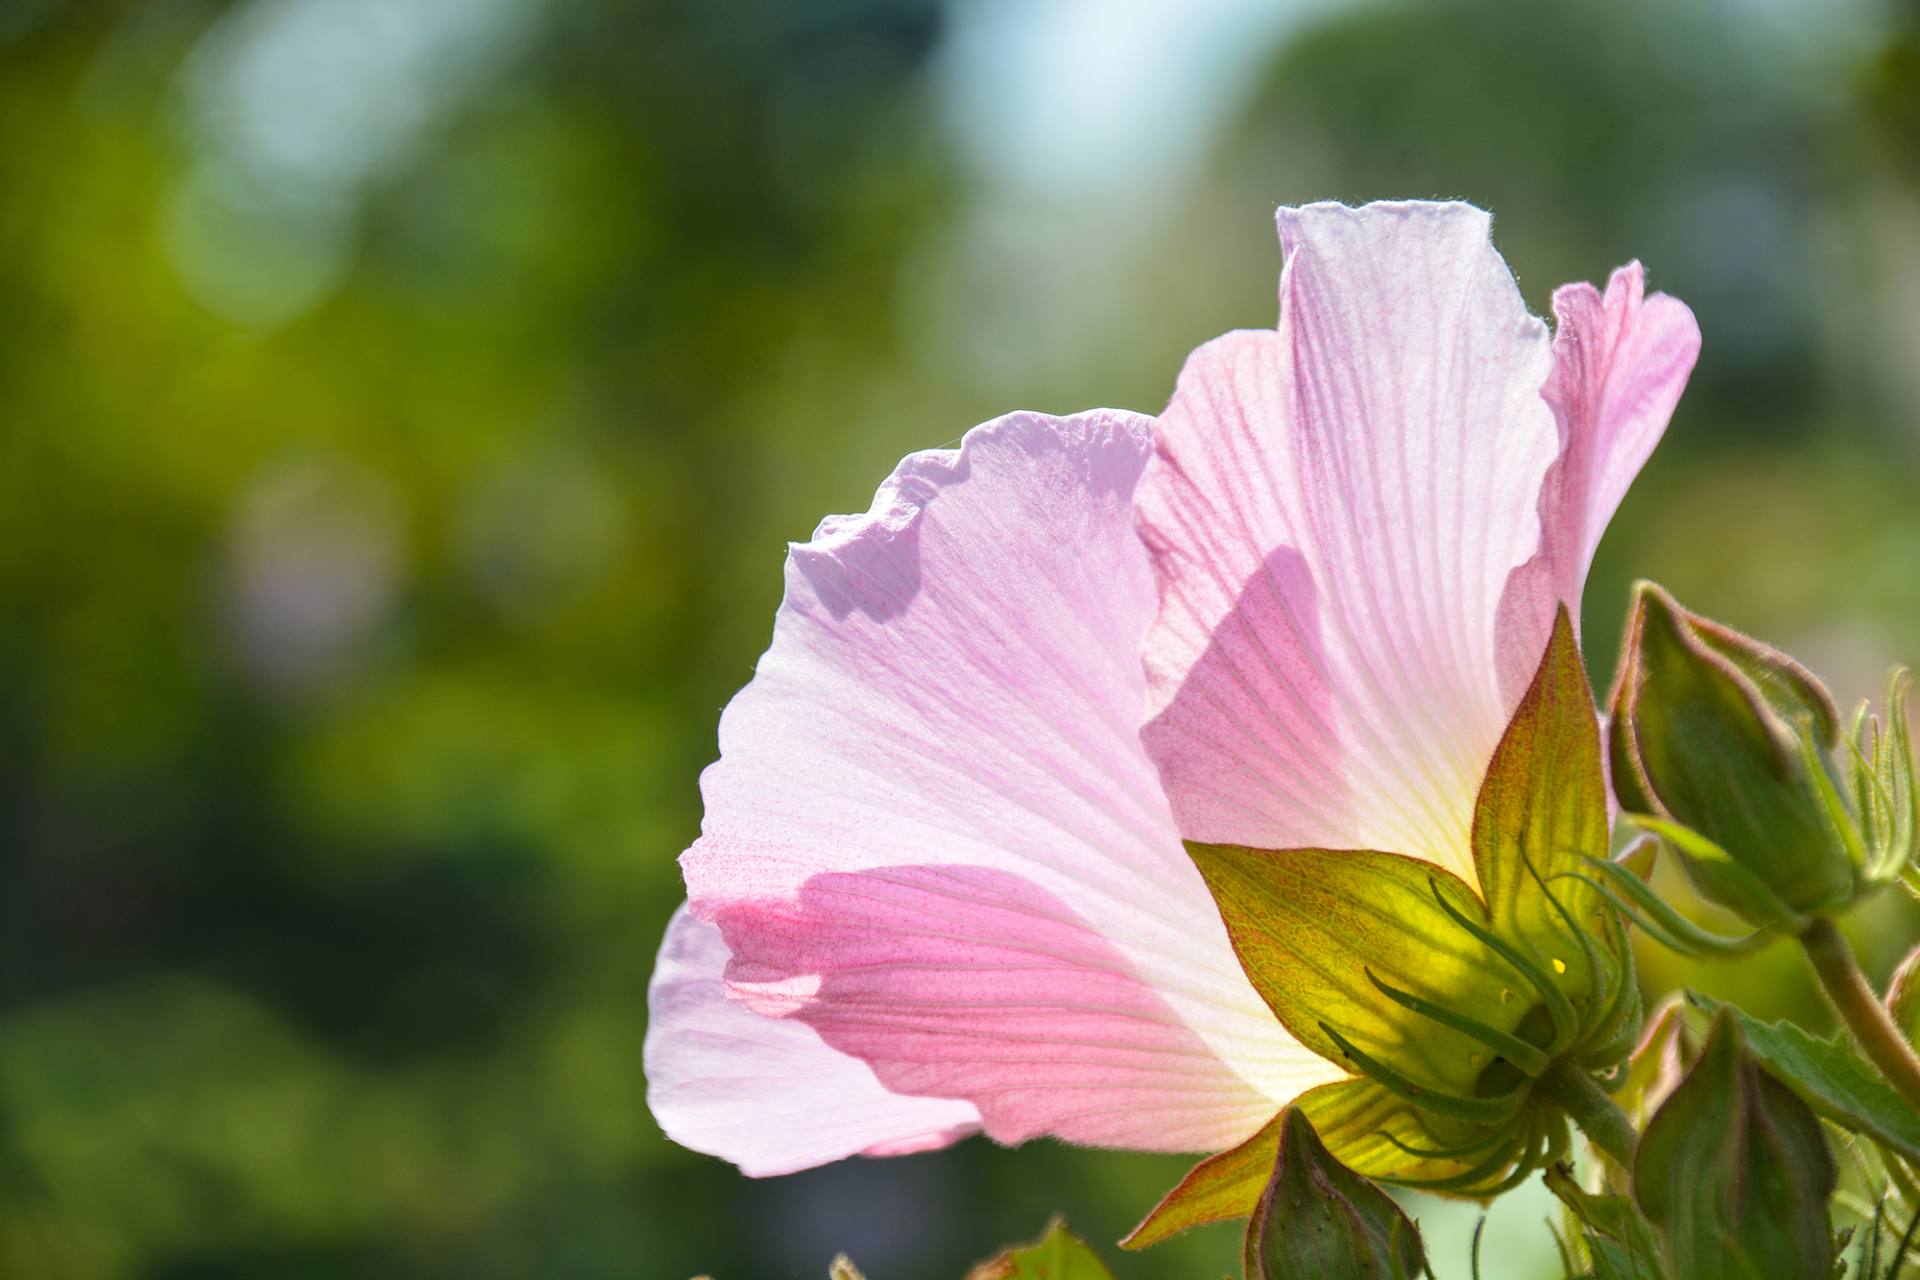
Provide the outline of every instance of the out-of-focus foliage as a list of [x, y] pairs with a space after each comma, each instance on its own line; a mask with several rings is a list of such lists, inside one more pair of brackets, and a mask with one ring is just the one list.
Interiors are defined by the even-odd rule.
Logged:
[[[1286, 34], [1225, 128], [1173, 178], [1142, 167], [1129, 191], [1013, 188], [962, 160], [940, 106], [953, 25], [979, 12], [921, 0], [693, 5], [644, 0], [20, 0], [0, 6], [0, 1240], [6, 1276], [817, 1275], [844, 1248], [874, 1277], [944, 1276], [1058, 1208], [1095, 1242], [1117, 1238], [1190, 1161], [970, 1142], [951, 1152], [755, 1183], [665, 1142], [645, 1112], [639, 1065], [651, 955], [680, 891], [672, 857], [692, 838], [719, 706], [750, 674], [778, 597], [780, 548], [827, 512], [862, 509], [893, 460], [1006, 408], [1159, 407], [1187, 349], [1227, 327], [1271, 323], [1277, 258], [1267, 211], [1279, 199], [1455, 194], [1488, 205], [1530, 300], [1633, 255], [1698, 310], [1707, 345], [1674, 429], [1601, 552], [1586, 617], [1591, 665], [1604, 680], [1629, 579], [1653, 575], [1704, 612], [1794, 650], [1846, 697], [1868, 693], [1889, 661], [1920, 657], [1920, 94], [1913, 14], [1827, 4], [1333, 4]], [[1736, 972], [1643, 955], [1654, 990], [1687, 982], [1826, 1029], [1797, 955], [1774, 951]], [[1215, 1227], [1116, 1263], [1123, 1276], [1220, 1273], [1234, 1265], [1235, 1233]], [[1882, 977], [1914, 935], [1912, 906], [1889, 894], [1859, 924], [1862, 949]], [[1463, 1269], [1426, 1201], [1415, 1207], [1443, 1278]], [[1484, 1253], [1516, 1277], [1528, 1264], [1494, 1232]]]

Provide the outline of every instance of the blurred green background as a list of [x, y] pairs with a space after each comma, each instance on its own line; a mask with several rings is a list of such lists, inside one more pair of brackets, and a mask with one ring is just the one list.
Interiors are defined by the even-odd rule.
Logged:
[[[1920, 659], [1920, 16], [1912, 7], [1756, 0], [1581, 5], [1097, 0], [729, 0], [4, 0], [0, 36], [0, 1276], [815, 1277], [844, 1248], [877, 1280], [941, 1280], [1062, 1209], [1091, 1238], [1111, 1242], [1174, 1180], [1185, 1161], [972, 1141], [948, 1152], [757, 1182], [666, 1143], [644, 1109], [645, 984], [691, 837], [718, 713], [768, 639], [784, 547], [828, 512], [861, 510], [897, 458], [1010, 408], [1160, 407], [1192, 345], [1275, 314], [1276, 202], [1451, 195], [1485, 204], [1531, 303], [1635, 256], [1698, 312], [1706, 347], [1671, 434], [1602, 548], [1586, 610], [1595, 678], [1608, 679], [1627, 582], [1654, 575], [1690, 604], [1800, 652], [1847, 698], [1874, 692], [1887, 662]], [[1649, 953], [1651, 989], [1691, 982], [1821, 1026], [1823, 1013], [1793, 954], [1699, 972]], [[1554, 1275], [1539, 1195], [1503, 1202], [1487, 1245], [1489, 1276]], [[1115, 1266], [1122, 1277], [1219, 1275], [1234, 1264], [1234, 1233], [1218, 1228]], [[1920, 929], [1909, 904], [1888, 900], [1858, 937], [1879, 976]], [[1444, 1280], [1463, 1276], [1472, 1211], [1421, 1200]]]

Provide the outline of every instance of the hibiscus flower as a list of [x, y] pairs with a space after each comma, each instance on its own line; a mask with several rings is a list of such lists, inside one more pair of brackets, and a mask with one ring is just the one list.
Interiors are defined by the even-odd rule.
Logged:
[[645, 1060], [651, 1110], [670, 1138], [759, 1175], [940, 1146], [979, 1130], [1006, 1144], [1046, 1134], [1081, 1144], [1160, 1151], [1221, 1152], [1263, 1131], [1285, 1104], [1354, 1072], [1288, 1030], [1246, 972], [1188, 843], [1270, 850], [1394, 850], [1483, 893], [1472, 843], [1476, 796], [1565, 607], [1574, 616], [1598, 538], [1665, 426], [1699, 349], [1693, 316], [1674, 298], [1644, 295], [1639, 264], [1555, 293], [1556, 332], [1531, 315], [1490, 239], [1489, 215], [1460, 203], [1283, 209], [1279, 327], [1227, 334], [1194, 352], [1160, 418], [1104, 409], [1062, 418], [1019, 412], [972, 429], [957, 449], [908, 456], [862, 515], [830, 518], [790, 553], [772, 644], [720, 720], [720, 759], [703, 774], [703, 834], [681, 859], [689, 900], [671, 921], [652, 985]]

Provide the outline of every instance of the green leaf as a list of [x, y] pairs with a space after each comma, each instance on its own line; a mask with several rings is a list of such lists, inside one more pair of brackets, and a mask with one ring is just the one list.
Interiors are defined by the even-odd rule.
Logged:
[[1089, 1245], [1069, 1231], [1062, 1219], [1055, 1217], [1041, 1237], [1029, 1245], [1013, 1247], [973, 1268], [966, 1280], [1113, 1280], [1112, 1274]]
[[1524, 975], [1442, 908], [1435, 894], [1448, 894], [1461, 920], [1485, 919], [1479, 898], [1460, 880], [1425, 861], [1382, 852], [1308, 849], [1273, 851], [1189, 842], [1187, 847], [1215, 898], [1238, 958], [1256, 989], [1295, 1038], [1331, 1061], [1360, 1065], [1342, 1048], [1342, 1040], [1420, 1089], [1468, 1098], [1494, 1055], [1474, 1037], [1436, 1022], [1381, 994], [1376, 981], [1513, 1034], [1538, 999]]
[[1282, 1114], [1279, 1150], [1268, 1180], [1249, 1220], [1243, 1255], [1248, 1280], [1413, 1280], [1425, 1267], [1424, 1253], [1415, 1224], [1385, 1192], [1332, 1157], [1299, 1107], [1288, 1107]]
[[1692, 992], [1688, 999], [1712, 1015], [1724, 1009], [1737, 1019], [1751, 1052], [1767, 1069], [1817, 1113], [1837, 1125], [1870, 1138], [1911, 1162], [1920, 1162], [1920, 1114], [1907, 1104], [1843, 1038], [1821, 1039], [1792, 1022], [1763, 1022], [1740, 1010]]
[[1646, 1126], [1635, 1157], [1634, 1198], [1644, 1215], [1659, 1230], [1670, 1272], [1687, 1280], [1744, 1280], [1766, 1276], [1823, 1280], [1832, 1270], [1834, 1249], [1826, 1210], [1838, 1176], [1819, 1121], [1807, 1104], [1761, 1066], [1746, 1049], [1740, 1020], [1724, 1005], [1699, 1059]]
[[[1590, 930], [1603, 938], [1612, 923], [1598, 893], [1576, 875], [1587, 871], [1587, 858], [1606, 858], [1609, 847], [1609, 819], [1597, 712], [1566, 609], [1562, 606], [1534, 679], [1516, 709], [1492, 757], [1476, 803], [1472, 832], [1474, 863], [1496, 930], [1508, 939], [1525, 938], [1541, 956], [1555, 958], [1568, 967], [1565, 985], [1579, 997], [1596, 988], [1593, 956], [1570, 934]], [[1547, 885], [1560, 900], [1557, 908], [1549, 898]]]

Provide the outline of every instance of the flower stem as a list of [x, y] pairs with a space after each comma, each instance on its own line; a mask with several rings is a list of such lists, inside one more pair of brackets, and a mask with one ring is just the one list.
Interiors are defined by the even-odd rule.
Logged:
[[1920, 1107], [1920, 1058], [1902, 1036], [1862, 972], [1848, 942], [1830, 919], [1818, 918], [1802, 932], [1799, 939], [1829, 999], [1862, 1049], [1891, 1085], [1913, 1106]]
[[1629, 1118], [1589, 1073], [1568, 1062], [1560, 1061], [1553, 1066], [1538, 1080], [1538, 1086], [1564, 1109], [1592, 1143], [1623, 1168], [1631, 1169], [1638, 1136]]

